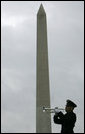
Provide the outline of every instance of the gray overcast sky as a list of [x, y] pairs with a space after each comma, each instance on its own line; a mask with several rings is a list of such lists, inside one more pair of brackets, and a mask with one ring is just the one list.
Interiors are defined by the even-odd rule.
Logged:
[[[64, 107], [67, 99], [71, 99], [76, 103], [78, 107], [74, 111], [77, 115], [77, 121], [74, 129], [76, 133], [84, 133], [84, 2], [82, 1], [12, 1], [2, 1], [1, 4], [1, 89], [2, 87], [1, 94], [1, 132], [13, 132], [15, 133], [20, 132], [29, 133], [36, 132], [36, 32], [37, 12], [41, 3], [42, 3], [46, 12], [47, 16], [48, 41], [49, 66], [50, 86], [51, 103], [51, 107], [59, 106], [60, 107]], [[52, 117], [52, 132], [56, 133], [60, 133], [61, 126], [53, 123], [53, 114]]]

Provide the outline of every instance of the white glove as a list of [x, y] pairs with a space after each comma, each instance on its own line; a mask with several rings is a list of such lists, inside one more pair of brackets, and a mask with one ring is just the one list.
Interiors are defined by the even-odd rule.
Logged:
[[60, 111], [58, 108], [55, 108], [55, 114], [58, 114]]

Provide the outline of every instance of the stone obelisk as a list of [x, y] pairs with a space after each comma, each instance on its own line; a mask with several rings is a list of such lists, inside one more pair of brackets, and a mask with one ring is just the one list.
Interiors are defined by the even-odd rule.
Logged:
[[37, 79], [36, 88], [36, 133], [51, 133], [51, 117], [50, 113], [47, 113], [43, 112], [43, 106], [48, 107], [49, 109], [50, 105], [50, 99], [49, 82], [49, 75], [48, 60], [48, 56], [47, 39], [47, 30], [46, 15], [45, 11], [42, 4], [41, 4], [37, 14], [37, 68], [36, 72], [37, 70], [36, 77], [37, 75], [36, 81]]

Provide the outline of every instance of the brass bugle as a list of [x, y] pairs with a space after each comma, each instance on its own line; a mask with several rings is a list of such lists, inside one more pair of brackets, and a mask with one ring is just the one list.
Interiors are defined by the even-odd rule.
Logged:
[[55, 113], [55, 110], [57, 109], [61, 111], [63, 110], [64, 111], [66, 109], [55, 107], [55, 108], [51, 108], [43, 107], [43, 112]]

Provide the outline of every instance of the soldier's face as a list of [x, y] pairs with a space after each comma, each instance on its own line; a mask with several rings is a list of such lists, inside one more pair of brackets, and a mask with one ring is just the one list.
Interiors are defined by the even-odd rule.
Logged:
[[70, 112], [73, 111], [73, 107], [69, 106], [66, 106], [65, 109], [66, 112]]

